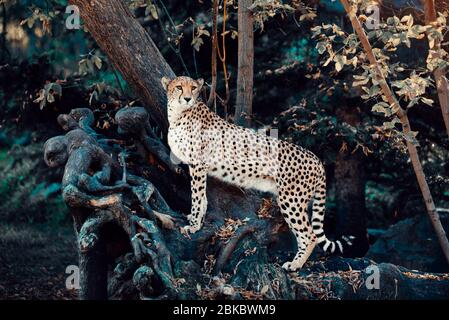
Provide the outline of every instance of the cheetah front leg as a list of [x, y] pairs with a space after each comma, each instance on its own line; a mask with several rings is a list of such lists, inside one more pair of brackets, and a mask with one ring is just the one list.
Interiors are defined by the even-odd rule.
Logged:
[[206, 184], [207, 178], [207, 166], [200, 164], [196, 164], [194, 165], [189, 165], [189, 170], [191, 178], [191, 187], [192, 197], [191, 213], [186, 217], [189, 221], [189, 225], [182, 228], [181, 232], [185, 234], [194, 233], [201, 229], [203, 223], [207, 208]]

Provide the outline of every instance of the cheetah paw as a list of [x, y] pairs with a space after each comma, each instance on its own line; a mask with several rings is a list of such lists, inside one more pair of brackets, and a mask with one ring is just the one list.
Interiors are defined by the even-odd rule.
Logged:
[[282, 268], [288, 272], [294, 272], [301, 268], [302, 266], [303, 265], [299, 266], [297, 263], [291, 262], [285, 262], [282, 266]]

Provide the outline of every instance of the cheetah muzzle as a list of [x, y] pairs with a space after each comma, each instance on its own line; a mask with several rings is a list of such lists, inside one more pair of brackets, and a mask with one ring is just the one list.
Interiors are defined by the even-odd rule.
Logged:
[[[206, 177], [210, 175], [229, 183], [245, 188], [251, 188], [276, 195], [281, 212], [297, 241], [298, 251], [292, 261], [284, 263], [283, 268], [289, 271], [294, 271], [301, 268], [312, 252], [316, 244], [320, 245], [324, 251], [336, 251], [343, 252], [343, 245], [351, 245], [352, 237], [344, 237], [340, 240], [330, 241], [324, 233], [323, 227], [326, 192], [326, 177], [323, 164], [312, 152], [287, 142], [229, 123], [210, 111], [204, 103], [198, 99], [204, 82], [202, 79], [196, 80], [186, 77], [178, 77], [172, 80], [164, 77], [161, 82], [167, 93], [169, 129], [168, 134], [168, 143], [173, 154], [180, 160], [188, 165], [191, 178], [192, 206], [188, 217], [189, 225], [182, 228], [183, 234], [194, 233], [201, 229], [207, 208], [206, 185]], [[309, 222], [307, 209], [310, 201], [313, 201], [311, 222]]]

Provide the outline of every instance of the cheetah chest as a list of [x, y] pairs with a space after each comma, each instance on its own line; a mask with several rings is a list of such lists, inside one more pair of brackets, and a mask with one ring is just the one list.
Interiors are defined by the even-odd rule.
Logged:
[[190, 162], [187, 156], [186, 152], [187, 147], [185, 143], [183, 144], [184, 140], [180, 131], [181, 130], [171, 129], [168, 132], [168, 143], [170, 147], [172, 160], [174, 160], [172, 156], [174, 155], [174, 156], [182, 162], [186, 163]]
[[201, 135], [201, 129], [194, 125], [180, 125], [176, 126], [169, 127], [168, 138], [168, 143], [170, 147], [172, 154], [176, 156], [181, 162], [188, 164], [198, 164], [204, 162], [204, 140]]

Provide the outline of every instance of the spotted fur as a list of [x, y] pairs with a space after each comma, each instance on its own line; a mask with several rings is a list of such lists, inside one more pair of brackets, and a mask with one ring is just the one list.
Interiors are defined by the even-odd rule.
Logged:
[[[326, 192], [326, 177], [323, 164], [312, 152], [287, 142], [226, 122], [210, 110], [198, 99], [203, 81], [184, 77], [178, 77], [173, 80], [163, 78], [162, 83], [167, 92], [169, 127], [168, 140], [172, 153], [183, 162], [189, 165], [191, 178], [192, 206], [188, 225], [182, 229], [185, 233], [193, 233], [199, 230], [202, 226], [207, 208], [206, 179], [209, 175], [244, 188], [251, 188], [275, 194], [282, 214], [297, 240], [298, 250], [293, 261], [284, 263], [283, 268], [292, 271], [301, 268], [312, 252], [317, 243], [326, 251], [343, 251], [343, 245], [350, 244], [350, 238], [346, 236], [343, 240], [329, 241], [324, 233], [323, 226]], [[313, 201], [311, 222], [309, 222], [307, 209], [310, 201]]]

